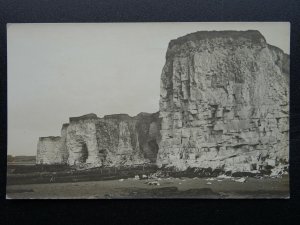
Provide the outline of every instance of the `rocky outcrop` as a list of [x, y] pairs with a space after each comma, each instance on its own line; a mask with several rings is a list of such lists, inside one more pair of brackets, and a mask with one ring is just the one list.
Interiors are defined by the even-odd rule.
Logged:
[[63, 124], [61, 131], [61, 136], [55, 136], [57, 137], [52, 136], [46, 137], [40, 137], [38, 142], [37, 149], [36, 163], [39, 164], [67, 164], [69, 155], [66, 145], [67, 130], [68, 124]]
[[158, 149], [158, 142], [160, 139], [160, 121], [157, 113], [153, 114], [141, 113], [134, 117], [124, 114], [109, 115], [99, 118], [94, 114], [90, 114], [79, 117], [71, 117], [68, 124], [63, 125], [61, 133], [61, 137], [50, 137], [40, 138], [37, 154], [37, 164], [50, 164], [87, 165], [92, 167], [99, 166], [116, 166], [142, 164], [156, 161]]
[[37, 151], [36, 163], [39, 164], [64, 164], [66, 163], [66, 159], [65, 155], [63, 151], [63, 147], [62, 138], [60, 137], [40, 137], [38, 142]]
[[160, 112], [160, 118], [162, 118], [161, 133], [161, 139], [157, 161], [159, 166], [174, 167], [179, 170], [184, 170], [189, 167], [206, 168], [219, 168], [232, 171], [250, 171], [262, 169], [265, 165], [274, 166], [288, 161], [289, 131], [289, 56], [278, 48], [267, 44], [265, 38], [257, 31], [201, 31], [170, 41], [166, 57], [166, 62], [161, 77]]

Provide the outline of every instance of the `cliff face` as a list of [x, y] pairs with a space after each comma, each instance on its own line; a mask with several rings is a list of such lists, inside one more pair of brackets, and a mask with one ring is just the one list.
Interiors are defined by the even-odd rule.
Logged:
[[289, 97], [289, 56], [276, 47], [268, 45], [262, 35], [257, 31], [212, 31], [210, 32], [197, 32], [171, 41], [166, 55], [166, 62], [161, 77], [160, 115], [162, 119], [161, 138], [157, 160], [158, 166], [173, 166], [181, 171], [189, 167], [214, 168], [220, 168], [233, 171], [249, 171], [261, 169], [261, 165], [269, 165], [274, 166], [288, 161]]
[[158, 113], [153, 114], [141, 113], [135, 117], [131, 117], [126, 114], [109, 115], [99, 119], [95, 114], [90, 114], [79, 117], [72, 117], [68, 124], [63, 124], [61, 137], [50, 138], [52, 137], [41, 138], [38, 145], [37, 160], [37, 164], [67, 164], [71, 165], [84, 164], [92, 166], [116, 166], [137, 164], [141, 164], [149, 162], [155, 162], [158, 150], [158, 142], [160, 138], [160, 122], [158, 117]]

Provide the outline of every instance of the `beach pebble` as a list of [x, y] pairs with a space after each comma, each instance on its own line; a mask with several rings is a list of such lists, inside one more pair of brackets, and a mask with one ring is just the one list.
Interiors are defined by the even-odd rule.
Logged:
[[247, 180], [245, 178], [241, 178], [233, 181], [243, 183]]
[[154, 181], [146, 183], [149, 185], [160, 186], [160, 183], [156, 181]]

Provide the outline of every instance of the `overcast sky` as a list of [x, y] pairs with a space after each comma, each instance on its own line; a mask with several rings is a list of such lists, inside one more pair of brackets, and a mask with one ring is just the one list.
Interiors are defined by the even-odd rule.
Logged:
[[7, 28], [8, 54], [8, 154], [19, 155], [35, 155], [39, 136], [58, 136], [63, 123], [68, 122], [69, 117], [91, 113], [95, 113], [100, 117], [107, 114], [126, 113], [133, 116], [141, 112], [155, 112], [159, 110], [160, 75], [165, 61], [165, 55], [169, 41], [190, 33], [202, 30], [245, 30], [252, 29], [259, 30], [265, 37], [268, 43], [277, 46], [289, 54], [289, 23], [121, 23], [105, 23], [92, 23], [88, 24], [8, 24]]

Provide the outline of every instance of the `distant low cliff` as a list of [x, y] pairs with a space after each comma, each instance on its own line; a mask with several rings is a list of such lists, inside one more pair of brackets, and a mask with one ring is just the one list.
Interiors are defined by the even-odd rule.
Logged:
[[141, 113], [134, 117], [131, 117], [126, 114], [109, 115], [99, 119], [95, 114], [90, 114], [79, 117], [72, 117], [68, 124], [63, 125], [61, 133], [61, 137], [48, 137], [40, 138], [38, 143], [37, 160], [37, 164], [67, 164], [71, 165], [82, 164], [89, 164], [92, 166], [116, 166], [138, 164], [142, 164], [156, 161], [158, 149], [158, 143], [160, 140], [160, 121], [158, 117], [158, 113], [151, 114], [145, 113]]
[[160, 167], [172, 167], [178, 170], [185, 170], [189, 168], [204, 168], [221, 169], [227, 171], [258, 171], [268, 166], [273, 167], [288, 163], [289, 135], [289, 56], [278, 48], [268, 44], [263, 36], [257, 31], [202, 31], [186, 35], [170, 42], [166, 55], [166, 61], [161, 75], [160, 112], [152, 114], [141, 113], [134, 117], [123, 114], [110, 115], [99, 118], [94, 114], [71, 118], [68, 124], [63, 124], [61, 137], [47, 137], [39, 139], [37, 157], [37, 164], [89, 164], [93, 166], [113, 166], [139, 164], [150, 162], [155, 163]]

